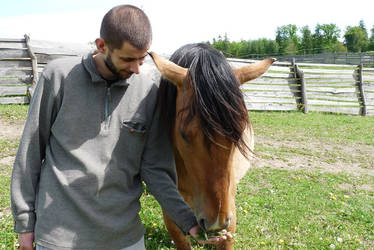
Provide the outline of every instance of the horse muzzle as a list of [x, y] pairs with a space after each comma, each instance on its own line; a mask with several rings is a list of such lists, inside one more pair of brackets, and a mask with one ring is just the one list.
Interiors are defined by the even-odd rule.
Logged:
[[213, 232], [220, 231], [224, 229], [226, 229], [230, 226], [232, 219], [233, 216], [231, 212], [227, 215], [222, 215], [217, 217], [216, 220], [211, 221], [206, 218], [203, 216], [197, 216], [198, 223], [199, 225], [204, 231], [209, 232]]

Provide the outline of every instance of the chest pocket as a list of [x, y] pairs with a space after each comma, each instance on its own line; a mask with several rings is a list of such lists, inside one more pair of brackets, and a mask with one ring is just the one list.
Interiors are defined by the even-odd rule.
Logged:
[[125, 157], [133, 167], [138, 168], [140, 165], [141, 158], [143, 153], [146, 141], [147, 135], [147, 129], [145, 124], [141, 122], [128, 120], [123, 120], [121, 126], [121, 132], [120, 139], [122, 146], [123, 154], [125, 154]]

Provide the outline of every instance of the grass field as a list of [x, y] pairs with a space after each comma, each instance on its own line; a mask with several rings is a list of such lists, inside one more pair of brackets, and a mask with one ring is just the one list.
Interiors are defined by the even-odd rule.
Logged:
[[[293, 112], [251, 112], [250, 116], [255, 128], [257, 163], [244, 178], [238, 186], [237, 202], [238, 222], [235, 238], [235, 249], [374, 249], [374, 117], [366, 117], [313, 113], [305, 114]], [[162, 221], [161, 210], [152, 196], [145, 192], [141, 199], [143, 207], [141, 216], [146, 227], [146, 249], [175, 249]], [[0, 163], [0, 249], [13, 249], [16, 243], [16, 236], [12, 231], [13, 227], [10, 213], [9, 188], [11, 164]], [[0, 122], [12, 126], [24, 120], [27, 112], [27, 106], [0, 105]], [[18, 139], [3, 137], [0, 140], [0, 158], [11, 157], [15, 155]], [[194, 245], [195, 250], [201, 247]]]

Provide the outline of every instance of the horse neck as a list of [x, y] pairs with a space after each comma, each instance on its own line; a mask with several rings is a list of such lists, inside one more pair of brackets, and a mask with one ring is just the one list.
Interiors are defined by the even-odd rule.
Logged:
[[243, 138], [245, 142], [249, 147], [252, 152], [247, 152], [248, 154], [248, 158], [247, 158], [240, 152], [238, 148], [235, 148], [233, 159], [234, 163], [234, 170], [236, 182], [237, 184], [242, 179], [249, 169], [255, 157], [253, 153], [254, 149], [254, 133], [252, 125], [249, 123], [243, 133]]

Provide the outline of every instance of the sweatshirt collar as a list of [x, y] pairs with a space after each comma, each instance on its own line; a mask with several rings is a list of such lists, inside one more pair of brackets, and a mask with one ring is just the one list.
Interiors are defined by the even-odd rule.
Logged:
[[[107, 82], [99, 73], [96, 68], [95, 63], [94, 65], [93, 53], [90, 53], [85, 56], [84, 56], [82, 60], [82, 65], [83, 63], [84, 67], [89, 74], [91, 78], [93, 83], [100, 83]], [[130, 84], [126, 81], [128, 80], [119, 80], [117, 81], [112, 83], [111, 86], [120, 86], [125, 87], [129, 85]]]

